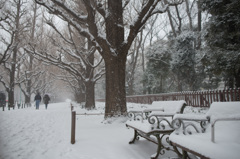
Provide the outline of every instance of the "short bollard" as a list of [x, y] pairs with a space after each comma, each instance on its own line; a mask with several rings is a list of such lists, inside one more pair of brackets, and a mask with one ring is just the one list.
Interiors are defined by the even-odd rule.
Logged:
[[76, 118], [76, 112], [74, 111], [72, 111], [72, 115], [71, 128], [71, 144], [74, 144], [75, 142], [75, 132]]

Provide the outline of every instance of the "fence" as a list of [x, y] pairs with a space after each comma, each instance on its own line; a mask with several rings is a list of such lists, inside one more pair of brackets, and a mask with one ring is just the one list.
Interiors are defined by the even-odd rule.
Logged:
[[[208, 107], [210, 106], [212, 102], [223, 101], [240, 101], [240, 89], [231, 89], [227, 90], [219, 90], [199, 91], [180, 92], [172, 93], [156, 94], [129, 96], [127, 96], [126, 99], [127, 102], [135, 103], [150, 104], [154, 101], [158, 101], [177, 100], [185, 100], [187, 104], [196, 107]], [[104, 99], [100, 99], [96, 101], [104, 102]]]
[[23, 109], [24, 108], [31, 107], [31, 104], [29, 103], [19, 102], [15, 101], [14, 105], [10, 107], [8, 103], [8, 101], [4, 102], [6, 103], [2, 103], [1, 102], [0, 107], [2, 107], [3, 112], [5, 109], [5, 108], [9, 110], [11, 109], [9, 108], [15, 109], [17, 106], [18, 109], [22, 108]]

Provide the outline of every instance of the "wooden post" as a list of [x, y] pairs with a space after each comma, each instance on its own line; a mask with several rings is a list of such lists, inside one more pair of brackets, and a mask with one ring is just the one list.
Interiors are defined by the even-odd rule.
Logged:
[[72, 111], [71, 115], [72, 113], [71, 127], [71, 144], [74, 144], [75, 142], [75, 133], [76, 119], [76, 111]]

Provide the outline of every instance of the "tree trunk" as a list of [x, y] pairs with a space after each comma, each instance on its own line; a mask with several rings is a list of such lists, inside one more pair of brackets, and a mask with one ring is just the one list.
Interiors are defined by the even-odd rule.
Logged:
[[[32, 86], [32, 81], [30, 77], [32, 76], [33, 65], [33, 61], [34, 59], [32, 54], [29, 54], [29, 60], [28, 73], [26, 74], [27, 78], [26, 77], [27, 81], [27, 89], [26, 87], [27, 92], [25, 96], [25, 103], [29, 106], [31, 106], [31, 102]], [[31, 35], [31, 39], [30, 37], [31, 42], [33, 42], [34, 44], [35, 38], [34, 39], [35, 31], [36, 24], [37, 12], [37, 4], [35, 1], [34, 6], [34, 10], [33, 8], [34, 13], [32, 22]]]
[[161, 74], [160, 78], [160, 82], [159, 80], [160, 84], [160, 88], [159, 92], [162, 93], [164, 92], [163, 87], [163, 76]]
[[105, 61], [106, 81], [106, 93], [105, 118], [114, 116], [115, 115], [125, 115], [127, 111], [126, 102], [125, 78], [126, 64], [126, 60], [127, 52], [122, 47], [124, 40], [124, 36], [123, 19], [123, 15], [122, 0], [115, 0], [113, 1], [109, 0], [108, 5], [109, 13], [111, 13], [106, 20], [106, 34], [107, 39], [110, 44], [115, 50], [109, 50], [110, 46], [105, 51], [103, 57]]
[[10, 74], [9, 89], [8, 99], [9, 97], [8, 102], [9, 102], [8, 105], [10, 107], [14, 107], [14, 95], [15, 79], [15, 74], [16, 66], [17, 50], [17, 46], [15, 46], [15, 48], [13, 50], [13, 54], [11, 67]]
[[123, 57], [116, 57], [112, 56], [111, 59], [105, 60], [106, 72], [106, 101], [105, 118], [107, 117], [111, 117], [115, 115], [125, 115], [127, 111], [126, 103], [126, 99], [125, 80], [126, 58], [127, 57], [121, 56]]
[[76, 102], [79, 103], [85, 102], [85, 93], [81, 91], [83, 90], [78, 90], [80, 91], [75, 91], [74, 93], [74, 97]]
[[189, 25], [191, 32], [193, 29], [192, 20], [190, 8], [189, 10], [189, 1], [188, 0], [184, 1], [186, 2], [186, 10], [189, 21]]
[[178, 74], [177, 77], [177, 81], [178, 87], [177, 85], [178, 91], [179, 92], [181, 92], [183, 90], [182, 87], [182, 82], [180, 81], [182, 81], [180, 77], [179, 76]]
[[234, 77], [230, 76], [228, 79], [228, 87], [232, 89], [234, 88]]
[[[174, 37], [177, 37], [176, 31], [174, 26], [171, 13], [169, 8], [167, 8], [167, 11], [170, 24], [173, 34]], [[164, 0], [164, 3], [167, 4], [167, 2], [168, 1]]]
[[31, 99], [29, 95], [27, 93], [25, 96], [25, 103], [29, 108], [31, 105]]
[[94, 89], [95, 83], [91, 81], [87, 82], [85, 84], [86, 88], [85, 86], [86, 90], [85, 97], [85, 108], [89, 110], [94, 109], [95, 107], [95, 94]]
[[[84, 82], [85, 86], [85, 108], [88, 109], [94, 109], [95, 107], [95, 92], [94, 92], [95, 81], [93, 81], [94, 68], [92, 66], [88, 65], [86, 65], [86, 76], [88, 80]], [[88, 60], [91, 65], [94, 65], [94, 53], [90, 53], [92, 54], [88, 56]], [[88, 43], [88, 50], [91, 50], [92, 46], [93, 46], [91, 42], [89, 40]]]
[[134, 94], [134, 77], [132, 77], [133, 79], [131, 79], [128, 83], [128, 95], [133, 95]]
[[235, 84], [236, 88], [240, 88], [240, 69], [239, 69], [235, 77], [236, 84], [235, 82]]
[[20, 14], [20, 3], [21, 2], [17, 3], [17, 14], [15, 19], [16, 25], [16, 31], [14, 39], [15, 43], [14, 45], [15, 45], [14, 49], [13, 50], [12, 57], [12, 61], [10, 73], [9, 90], [9, 96], [8, 94], [9, 98], [8, 100], [9, 104], [9, 107], [14, 107], [14, 95], [15, 79], [16, 66], [17, 56], [18, 49], [19, 37], [19, 30]]
[[167, 11], [170, 24], [174, 37], [177, 37], [177, 35], [174, 27], [171, 13], [168, 7]]
[[179, 12], [178, 7], [179, 6], [175, 5], [175, 9], [177, 14], [178, 22], [179, 22], [178, 25], [178, 29], [179, 35], [181, 33], [182, 25], [182, 17], [181, 19]]
[[202, 18], [202, 12], [201, 7], [200, 0], [197, 1], [198, 11], [198, 31], [197, 46], [196, 48], [198, 51], [201, 47], [201, 34], [202, 26], [201, 28]]

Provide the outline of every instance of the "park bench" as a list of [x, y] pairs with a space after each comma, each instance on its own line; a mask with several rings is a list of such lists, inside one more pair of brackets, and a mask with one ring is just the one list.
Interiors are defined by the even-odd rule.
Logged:
[[183, 113], [184, 107], [186, 106], [186, 102], [184, 101], [154, 101], [150, 107], [146, 109], [140, 110], [129, 111], [128, 115], [129, 115], [130, 119], [126, 122], [126, 126], [133, 129], [134, 131], [134, 135], [133, 139], [129, 142], [129, 145], [133, 143], [141, 137], [142, 137], [158, 145], [156, 154], [155, 154], [150, 157], [155, 159], [158, 158], [159, 154], [163, 154], [165, 152], [164, 149], [167, 150], [173, 150], [170, 147], [168, 137], [174, 130], [171, 125], [172, 119], [174, 115], [179, 113]]
[[212, 159], [236, 159], [240, 158], [240, 102], [215, 102], [211, 104], [211, 105], [207, 113], [203, 115], [182, 114], [178, 114], [174, 116], [174, 120], [172, 122], [172, 126], [174, 127], [175, 131], [171, 134], [169, 138], [172, 145], [181, 149], [182, 149], [182, 153], [178, 152], [179, 156], [183, 158], [189, 158], [192, 156], [197, 156], [203, 159], [209, 158]]

